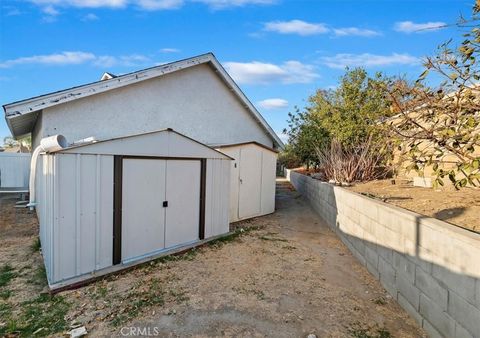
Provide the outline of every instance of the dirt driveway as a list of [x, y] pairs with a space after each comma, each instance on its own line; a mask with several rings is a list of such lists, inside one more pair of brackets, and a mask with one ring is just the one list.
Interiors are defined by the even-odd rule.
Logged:
[[[0, 312], [5, 309], [3, 320], [15, 323], [17, 331], [7, 329], [4, 321], [3, 332], [18, 332], [24, 335], [39, 330], [39, 334], [67, 331], [71, 325], [84, 325], [92, 336], [108, 336], [135, 333], [165, 336], [239, 336], [304, 337], [312, 333], [320, 337], [420, 337], [425, 335], [412, 319], [390, 298], [380, 285], [354, 258], [334, 234], [325, 226], [292, 188], [285, 181], [277, 186], [277, 213], [236, 225], [245, 230], [237, 230], [233, 236], [178, 257], [162, 259], [132, 271], [110, 277], [80, 289], [62, 293], [43, 303], [39, 303], [35, 320], [39, 323], [45, 316], [46, 322], [33, 327], [27, 325], [28, 316], [16, 308], [29, 307], [42, 288], [30, 282], [39, 264], [39, 253], [32, 253], [31, 243], [35, 240], [27, 230], [19, 230], [19, 238], [12, 238], [11, 230], [7, 236], [0, 236], [0, 269], [8, 263], [15, 276], [2, 288], [11, 294], [0, 302]], [[28, 222], [18, 228], [33, 226]], [[56, 331], [50, 330], [54, 322]]]

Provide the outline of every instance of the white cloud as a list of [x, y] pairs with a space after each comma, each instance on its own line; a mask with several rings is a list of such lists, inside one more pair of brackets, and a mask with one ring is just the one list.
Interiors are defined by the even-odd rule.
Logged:
[[180, 49], [174, 48], [163, 48], [159, 51], [162, 53], [179, 53], [180, 51]]
[[177, 9], [183, 6], [184, 2], [183, 0], [138, 0], [138, 5], [141, 9], [151, 11], [160, 10], [164, 10]]
[[377, 36], [381, 35], [381, 33], [377, 31], [368, 29], [363, 29], [355, 27], [345, 27], [347, 28], [342, 28], [334, 29], [334, 32], [336, 36], [357, 36], [370, 37]]
[[202, 3], [208, 6], [213, 9], [217, 10], [222, 9], [236, 7], [240, 7], [248, 5], [268, 5], [275, 4], [278, 0], [192, 0], [193, 2], [197, 2]]
[[288, 21], [272, 21], [264, 24], [264, 31], [276, 32], [282, 34], [295, 34], [303, 36], [322, 34], [332, 32], [336, 36], [358, 36], [369, 37], [381, 35], [381, 33], [375, 30], [358, 28], [359, 27], [330, 28], [324, 23], [312, 23], [300, 20], [292, 20]]
[[415, 23], [411, 21], [403, 21], [401, 22], [397, 22], [394, 26], [394, 30], [399, 31], [397, 32], [412, 33], [418, 33], [435, 31], [443, 28], [447, 25], [446, 24], [445, 22], [436, 21], [438, 22]]
[[43, 65], [74, 65], [83, 64], [89, 62], [96, 66], [102, 67], [123, 66], [134, 66], [144, 64], [150, 61], [146, 56], [135, 54], [115, 57], [107, 55], [103, 56], [97, 56], [93, 53], [77, 51], [63, 51], [65, 52], [58, 53], [17, 58], [0, 62], [0, 68], [8, 68], [20, 65], [36, 64]]
[[126, 66], [130, 67], [134, 66], [143, 65], [149, 62], [151, 60], [147, 57], [142, 55], [137, 54], [118, 56], [97, 56], [93, 64], [97, 66], [107, 68], [107, 67], [122, 66]]
[[226, 62], [224, 65], [226, 69], [235, 81], [244, 84], [266, 84], [274, 82], [279, 82], [284, 84], [299, 83], [309, 83], [319, 76], [315, 71], [314, 67], [310, 65], [305, 65], [298, 61], [287, 61], [280, 65], [255, 61], [246, 63], [236, 62]]
[[99, 20], [99, 17], [93, 13], [88, 13], [88, 14], [82, 17], [82, 21], [94, 21]]
[[17, 16], [23, 14], [20, 10], [14, 7], [9, 6], [5, 6], [3, 7], [6, 11], [6, 16]]
[[94, 60], [95, 59], [95, 55], [91, 53], [81, 52], [74, 52], [66, 51], [60, 53], [45, 55], [38, 55], [27, 57], [22, 57], [15, 59], [8, 60], [0, 63], [0, 68], [8, 68], [16, 65], [29, 64], [59, 65], [75, 64], [79, 64]]
[[52, 6], [50, 4], [42, 9], [43, 13], [44, 13], [49, 16], [56, 16], [60, 14], [60, 12]]
[[379, 55], [367, 53], [361, 54], [337, 54], [333, 56], [323, 57], [321, 60], [324, 64], [331, 68], [343, 69], [346, 67], [365, 67], [388, 66], [397, 64], [404, 65], [414, 65], [418, 64], [420, 60], [416, 57], [406, 54], [393, 53], [389, 55]]
[[29, 0], [34, 4], [42, 6], [61, 6], [66, 7], [89, 8], [99, 8], [103, 7], [118, 8], [125, 7], [127, 3], [127, 0]]
[[257, 103], [259, 107], [261, 107], [265, 109], [275, 109], [284, 108], [288, 107], [288, 101], [284, 99], [278, 98], [270, 98], [272, 99], [267, 99], [260, 101]]
[[264, 24], [264, 30], [269, 31], [276, 32], [282, 34], [296, 34], [304, 36], [311, 35], [319, 34], [323, 34], [329, 32], [329, 30], [324, 23], [309, 23], [304, 21], [298, 20], [292, 20], [290, 21], [276, 21], [268, 22]]
[[[145, 11], [168, 10], [181, 8], [185, 4], [187, 0], [28, 0], [35, 5], [39, 6], [43, 9], [47, 7], [51, 8], [55, 10], [57, 7], [94, 8], [124, 8], [129, 6], [133, 6]], [[215, 10], [250, 5], [267, 5], [276, 3], [278, 0], [189, 0], [187, 1], [202, 3]]]

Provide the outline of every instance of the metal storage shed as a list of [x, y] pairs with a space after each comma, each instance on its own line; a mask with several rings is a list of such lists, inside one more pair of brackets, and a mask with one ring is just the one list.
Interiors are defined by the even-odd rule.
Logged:
[[220, 146], [216, 147], [221, 152], [228, 155], [234, 159], [232, 163], [230, 189], [230, 221], [232, 222], [273, 213], [275, 210], [275, 187], [277, 151], [256, 142], [243, 143]]
[[54, 289], [81, 282], [94, 277], [118, 270], [143, 261], [195, 245], [229, 231], [229, 190], [231, 158], [222, 153], [169, 129], [161, 131], [119, 138], [67, 148], [40, 155], [36, 176], [36, 184], [39, 203], [37, 207], [40, 224], [40, 235], [49, 285]]

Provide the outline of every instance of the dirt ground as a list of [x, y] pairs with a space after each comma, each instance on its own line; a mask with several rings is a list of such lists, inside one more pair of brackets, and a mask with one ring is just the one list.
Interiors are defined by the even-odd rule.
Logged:
[[195, 336], [306, 337], [310, 332], [320, 337], [424, 337], [425, 333], [417, 325], [354, 258], [340, 241], [319, 219], [288, 183], [284, 182], [277, 186], [277, 213], [238, 224], [234, 233], [224, 239], [179, 256], [160, 259], [131, 271], [107, 277], [103, 280], [76, 290], [66, 291], [52, 297], [40, 293], [46, 290], [42, 274], [42, 262], [36, 243], [36, 219], [24, 209], [13, 209], [13, 200], [0, 199], [0, 335], [12, 333], [24, 336], [41, 335], [59, 335], [80, 324], [86, 327], [91, 336], [118, 336], [127, 332], [141, 335], [176, 336]]
[[478, 232], [480, 232], [480, 223], [479, 219], [480, 211], [480, 189], [466, 188], [459, 190], [449, 189], [435, 190], [431, 188], [414, 187], [411, 182], [404, 180], [397, 180], [395, 185], [391, 184], [390, 180], [379, 180], [365, 183], [357, 184], [349, 188], [354, 191], [365, 194], [369, 196], [424, 215], [437, 218], [456, 225]]

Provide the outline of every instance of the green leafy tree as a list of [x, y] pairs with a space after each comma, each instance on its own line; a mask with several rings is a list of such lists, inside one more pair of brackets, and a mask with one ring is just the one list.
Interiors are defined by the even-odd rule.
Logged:
[[298, 167], [302, 164], [300, 160], [297, 156], [294, 149], [291, 144], [286, 144], [283, 150], [279, 153], [278, 160], [279, 164], [284, 166], [287, 168], [294, 168]]
[[369, 140], [374, 143], [384, 140], [384, 126], [377, 122], [387, 116], [392, 115], [384, 90], [383, 83], [387, 80], [382, 74], [378, 73], [371, 78], [363, 68], [356, 68], [351, 70], [347, 69], [345, 74], [340, 79], [339, 87], [332, 90], [319, 90], [309, 98], [307, 107], [302, 111], [298, 109], [293, 113], [289, 113], [288, 127], [285, 131], [289, 136], [289, 141], [300, 160], [305, 164], [318, 164], [317, 149], [327, 147], [334, 138], [344, 147], [353, 147]]
[[[426, 168], [432, 168], [435, 185], [444, 185], [444, 179], [448, 178], [457, 189], [469, 185], [480, 186], [480, 70], [479, 64], [480, 50], [480, 27], [479, 23], [480, 1], [476, 1], [471, 19], [467, 20], [461, 18], [457, 25], [464, 32], [462, 40], [455, 48], [452, 39], [440, 46], [435, 56], [426, 58], [424, 64], [425, 70], [413, 84], [403, 80], [390, 81], [387, 91], [393, 107], [398, 114], [389, 124], [396, 136], [402, 152], [410, 163], [409, 167], [422, 174]], [[433, 76], [435, 80], [439, 78], [443, 81], [436, 88], [428, 87], [427, 82]]]
[[17, 141], [10, 136], [8, 136], [3, 139], [4, 147], [7, 148], [11, 148], [18, 145], [18, 141]]
[[387, 116], [392, 115], [389, 105], [389, 101], [384, 97], [386, 96], [381, 85], [387, 80], [380, 72], [371, 77], [367, 73], [363, 68], [356, 68], [351, 70], [347, 68], [346, 72], [340, 79], [340, 83], [337, 89], [328, 91], [320, 90], [309, 99], [310, 103], [310, 109], [316, 120], [320, 121], [322, 127], [326, 129], [331, 137], [336, 139], [344, 146], [352, 146], [366, 141], [371, 135], [375, 136], [374, 139], [377, 140], [382, 136], [381, 130], [382, 126], [377, 122]]
[[308, 167], [311, 165], [316, 165], [318, 161], [315, 150], [318, 146], [324, 145], [328, 142], [329, 138], [328, 132], [322, 126], [319, 120], [311, 112], [308, 107], [305, 111], [301, 111], [297, 107], [294, 113], [289, 113], [288, 128], [283, 132], [289, 136], [290, 151], [300, 162]]

